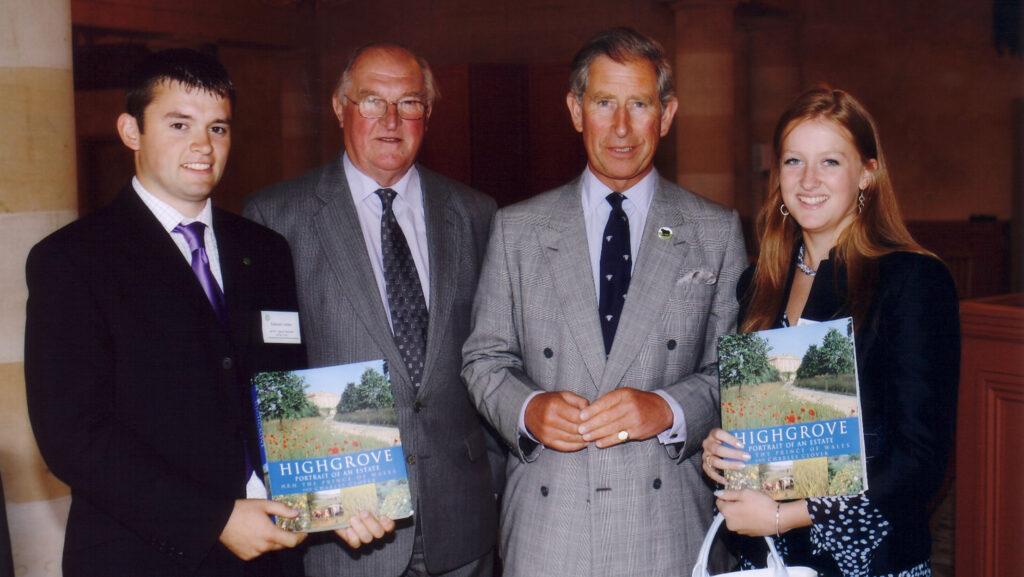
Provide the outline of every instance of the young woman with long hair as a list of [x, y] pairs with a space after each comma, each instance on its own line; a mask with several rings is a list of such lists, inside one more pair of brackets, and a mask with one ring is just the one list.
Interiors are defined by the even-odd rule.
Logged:
[[[931, 575], [927, 506], [943, 482], [951, 448], [955, 419], [960, 350], [958, 298], [951, 276], [941, 261], [914, 241], [902, 220], [873, 118], [857, 100], [843, 91], [820, 87], [802, 94], [779, 119], [773, 138], [774, 155], [768, 196], [758, 218], [759, 258], [738, 283], [741, 333], [853, 316], [869, 489], [861, 495], [800, 499], [780, 504], [756, 490], [719, 491], [717, 505], [731, 531], [748, 536], [779, 535], [779, 549], [789, 564], [809, 565], [822, 575], [922, 577]], [[704, 471], [711, 479], [724, 484], [723, 469], [740, 469], [747, 456], [735, 436], [715, 428], [704, 441]], [[763, 539], [733, 539], [744, 566], [764, 562]]]

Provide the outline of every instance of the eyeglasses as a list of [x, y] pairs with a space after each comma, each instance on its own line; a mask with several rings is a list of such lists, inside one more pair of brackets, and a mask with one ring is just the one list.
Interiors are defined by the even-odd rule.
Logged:
[[407, 98], [396, 101], [389, 101], [378, 96], [368, 96], [361, 100], [357, 100], [345, 95], [348, 101], [356, 104], [360, 115], [368, 119], [378, 119], [384, 117], [387, 113], [388, 107], [393, 104], [396, 108], [398, 116], [404, 120], [418, 120], [423, 118], [428, 108], [427, 104], [417, 99]]
[[[631, 116], [636, 117], [640, 117], [652, 114], [660, 114], [662, 110], [658, 101], [650, 102], [642, 100], [629, 100], [624, 105]], [[588, 101], [584, 104], [586, 108], [596, 114], [604, 116], [610, 116], [615, 114], [620, 105], [617, 101], [607, 98], [601, 98], [596, 100]]]

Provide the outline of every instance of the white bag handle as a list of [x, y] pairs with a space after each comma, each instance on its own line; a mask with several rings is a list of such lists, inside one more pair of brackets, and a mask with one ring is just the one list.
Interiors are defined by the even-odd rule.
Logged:
[[[720, 527], [724, 520], [722, 514], [718, 513], [714, 518], [712, 523], [705, 537], [695, 565], [692, 573], [692, 577], [711, 577], [707, 569], [707, 564], [711, 548]], [[775, 546], [774, 541], [771, 537], [765, 536], [765, 539], [768, 545], [769, 553], [767, 560], [767, 568], [774, 571], [774, 577], [790, 577], [789, 572], [777, 551]]]

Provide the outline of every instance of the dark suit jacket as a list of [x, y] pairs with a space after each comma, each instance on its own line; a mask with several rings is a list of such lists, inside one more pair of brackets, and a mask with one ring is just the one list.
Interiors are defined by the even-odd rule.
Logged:
[[227, 576], [241, 574], [246, 565], [217, 541], [236, 499], [245, 497], [246, 473], [244, 447], [257, 450], [248, 378], [255, 369], [297, 368], [305, 361], [301, 345], [262, 344], [259, 310], [297, 310], [292, 264], [287, 245], [278, 234], [215, 208], [214, 225], [223, 277], [230, 329], [222, 328], [201, 287], [179, 249], [129, 185], [110, 205], [53, 233], [34, 247], [27, 258], [28, 297], [25, 360], [29, 416], [42, 454], [52, 471], [72, 488], [72, 503], [65, 538], [64, 575], [206, 575]]
[[[394, 340], [371, 266], [340, 154], [333, 162], [249, 196], [243, 214], [278, 231], [289, 240], [296, 266], [303, 334], [312, 367], [384, 358], [388, 361], [415, 510], [415, 520], [422, 534], [427, 569], [432, 573], [448, 571], [480, 557], [493, 548], [497, 533], [495, 493], [488, 456], [487, 434], [460, 377], [462, 345], [469, 332], [470, 310], [495, 204], [492, 199], [419, 166], [424, 199], [430, 274], [429, 330], [423, 381], [418, 390], [412, 386]], [[313, 536], [305, 560], [307, 574], [388, 577], [402, 574], [411, 556], [414, 528], [410, 522], [399, 527], [392, 538], [354, 552], [333, 535]]]
[[[957, 292], [949, 272], [939, 259], [908, 252], [894, 252], [877, 259], [867, 271], [876, 278], [871, 304], [864, 319], [856, 319], [855, 340], [867, 462], [868, 497], [892, 527], [872, 556], [869, 575], [881, 575], [902, 571], [929, 559], [930, 547], [927, 506], [943, 482], [953, 442], [959, 377], [960, 331]], [[847, 296], [846, 270], [829, 259], [820, 263], [802, 317], [819, 321], [848, 316], [844, 306]], [[822, 567], [830, 562], [827, 551], [815, 560], [795, 536], [810, 532], [806, 529], [790, 532], [791, 553], [809, 556], [794, 562]], [[752, 266], [743, 274], [737, 288], [741, 306], [741, 320], [746, 314], [746, 296], [754, 270]], [[791, 265], [786, 294], [777, 313], [776, 326], [780, 326], [795, 267]], [[764, 557], [757, 553], [752, 558], [759, 562]]]

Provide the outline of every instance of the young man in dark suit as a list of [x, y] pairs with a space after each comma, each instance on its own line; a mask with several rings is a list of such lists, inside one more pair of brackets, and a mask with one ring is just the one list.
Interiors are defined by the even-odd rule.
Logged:
[[[303, 368], [305, 351], [297, 341], [299, 330], [292, 260], [285, 239], [264, 227], [212, 207], [209, 196], [222, 175], [230, 147], [233, 86], [224, 68], [212, 58], [189, 50], [170, 50], [151, 55], [133, 72], [124, 113], [117, 120], [118, 135], [134, 153], [136, 176], [108, 206], [55, 232], [33, 248], [27, 261], [28, 298], [25, 367], [29, 411], [36, 438], [49, 468], [72, 489], [72, 503], [66, 531], [63, 563], [64, 575], [228, 576], [278, 574], [283, 560], [271, 556], [249, 563], [265, 553], [296, 546], [305, 536], [276, 528], [269, 515], [293, 516], [297, 513], [281, 503], [255, 498], [261, 483], [252, 466], [260, 462], [248, 379], [255, 371]], [[262, 329], [270, 320], [291, 325], [294, 339], [267, 337]]]

